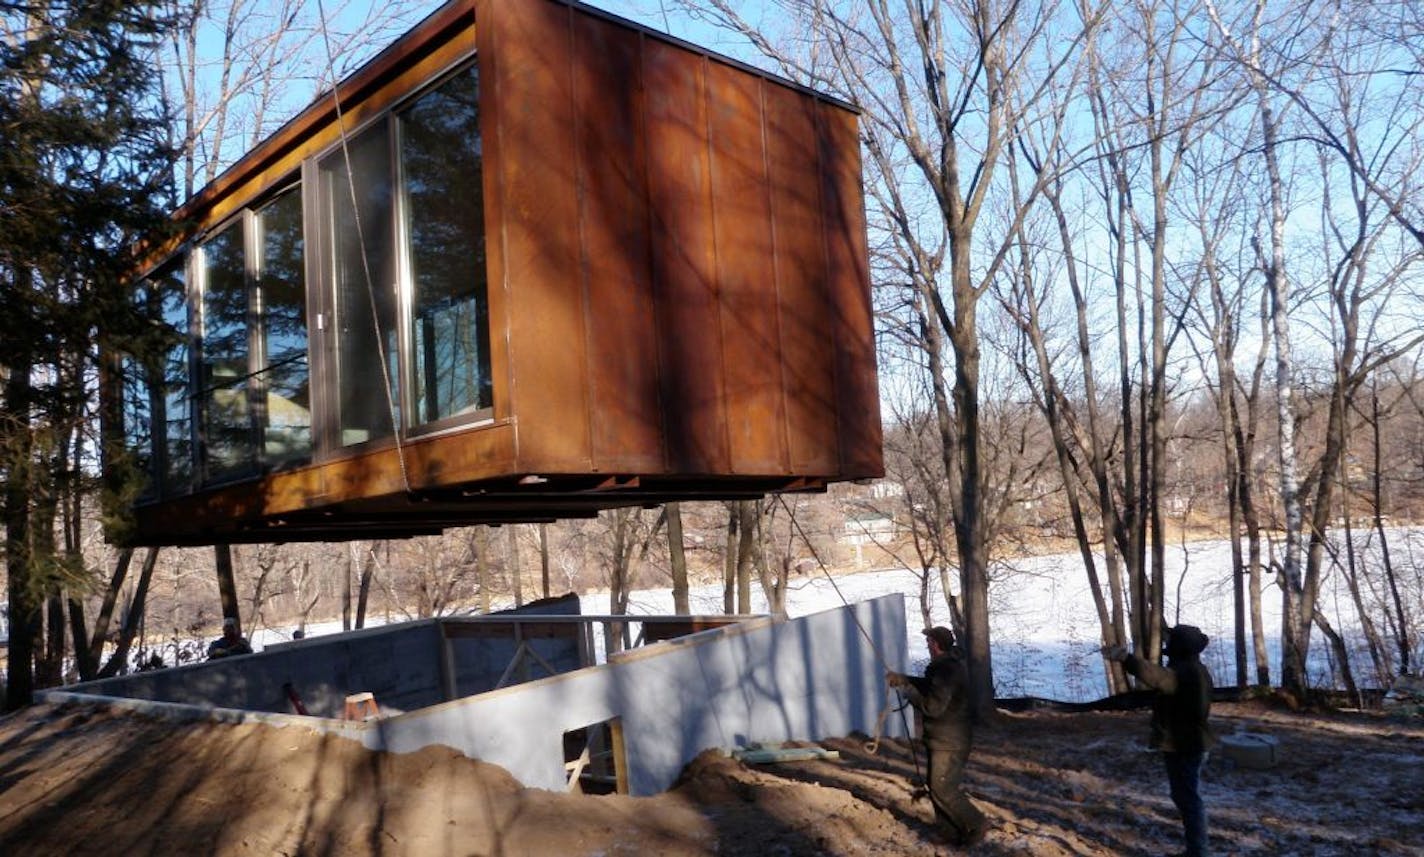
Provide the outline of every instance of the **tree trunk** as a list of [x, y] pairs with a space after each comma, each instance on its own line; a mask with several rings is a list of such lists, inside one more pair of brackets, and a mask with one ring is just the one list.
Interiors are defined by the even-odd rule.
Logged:
[[492, 611], [492, 603], [489, 546], [490, 538], [488, 525], [482, 525], [475, 528], [474, 543], [474, 549], [477, 579], [480, 595], [480, 613], [487, 615]]
[[516, 608], [523, 606], [522, 577], [522, 567], [518, 540], [517, 525], [510, 524], [506, 526], [509, 576], [514, 602]]
[[689, 587], [681, 510], [680, 503], [672, 502], [665, 506], [668, 530], [669, 550], [674, 611], [678, 615], [690, 615]]
[[87, 653], [80, 660], [81, 679], [88, 681], [96, 677], [115, 607], [133, 557], [133, 548], [124, 548], [120, 552], [116, 562], [114, 573], [104, 595], [100, 610], [96, 618]]
[[[41, 631], [40, 599], [35, 595], [32, 577], [33, 571], [30, 553], [30, 484], [32, 477], [30, 423], [30, 364], [27, 360], [8, 367], [9, 373], [5, 386], [5, 410], [8, 418], [15, 421], [13, 448], [9, 450], [4, 491], [5, 547], [9, 628], [9, 648], [7, 654], [6, 710], [14, 710], [29, 705], [33, 700], [35, 645]], [[18, 289], [30, 289], [24, 270], [17, 271]]]
[[352, 581], [357, 547], [355, 542], [349, 542], [347, 545], [342, 586], [342, 625], [343, 631], [352, 631]]
[[226, 544], [214, 545], [215, 564], [223, 619], [231, 619], [236, 623], [239, 636], [243, 633], [233, 565], [231, 547]]
[[[789, 549], [777, 559], [773, 568], [772, 553], [767, 547], [766, 523], [768, 517], [765, 501], [753, 501], [757, 511], [756, 520], [757, 535], [754, 561], [763, 592], [768, 604], [768, 612], [773, 615], [785, 616], [786, 587], [789, 579], [792, 557]], [[794, 512], [787, 507], [788, 514], [792, 516], [788, 525], [794, 528], [795, 524]]]
[[46, 617], [44, 639], [44, 654], [40, 661], [40, 668], [37, 673], [37, 687], [57, 687], [64, 683], [63, 668], [66, 652], [66, 636], [67, 626], [63, 596], [57, 593], [51, 593], [45, 600]]
[[63, 683], [63, 663], [66, 651], [65, 640], [66, 624], [58, 574], [55, 535], [58, 508], [53, 477], [56, 471], [54, 459], [46, 459], [44, 467], [32, 472], [31, 525], [31, 547], [30, 552], [31, 574], [43, 579], [42, 587], [44, 607], [44, 628], [37, 651], [35, 684], [37, 688], [58, 686]]
[[550, 566], [548, 531], [548, 524], [540, 521], [538, 528], [541, 574], [542, 598], [547, 599], [551, 597]]
[[728, 514], [728, 521], [725, 536], [723, 556], [724, 563], [723, 574], [723, 606], [724, 614], [729, 615], [735, 614], [736, 577], [739, 539], [739, 516], [736, 502], [725, 503]]
[[[1017, 317], [1033, 351], [1042, 393], [1040, 405], [1049, 429], [1079, 554], [1084, 566], [1098, 619], [1100, 644], [1106, 646], [1122, 644], [1126, 641], [1116, 636], [1101, 582], [1090, 536], [1082, 509], [1080, 479], [1068, 440], [1066, 411], [1071, 407], [1063, 394], [1046, 347], [1039, 312], [1039, 301], [1031, 283], [1030, 254], [1026, 247], [1023, 251], [1025, 262], [1022, 269], [1023, 292], [1016, 295], [1018, 307], [1009, 310]], [[1056, 187], [1048, 196], [1058, 227], [1060, 244], [1068, 258], [1066, 273], [1076, 299], [1081, 293], [1071, 237]], [[1102, 661], [1109, 693], [1115, 694], [1127, 691], [1126, 675], [1119, 662], [1104, 657]], [[1081, 358], [1085, 360], [1085, 382], [1093, 371], [1086, 332], [1080, 329]], [[1089, 380], [1084, 398], [1096, 396]], [[1025, 378], [1031, 377], [1029, 367], [1023, 367]], [[1086, 324], [1079, 306], [1080, 326]], [[1104, 539], [1105, 552], [1109, 549], [1108, 540]], [[1025, 241], [1020, 229], [1020, 243]], [[1014, 162], [1010, 161], [1012, 175]]]
[[751, 583], [756, 554], [758, 521], [755, 501], [741, 500], [736, 502], [739, 532], [736, 567], [737, 613], [743, 615], [751, 614]]
[[1371, 385], [1371, 405], [1373, 440], [1373, 462], [1372, 485], [1374, 514], [1373, 521], [1380, 542], [1381, 556], [1392, 605], [1395, 611], [1396, 637], [1400, 659], [1398, 670], [1400, 676], [1409, 675], [1411, 644], [1405, 610], [1389, 549], [1389, 541], [1384, 527], [1383, 508], [1381, 439], [1378, 385], [1377, 378]]
[[[626, 509], [616, 509], [611, 512], [614, 522], [613, 539], [609, 559], [609, 614], [622, 615], [626, 612], [629, 564], [632, 552], [630, 511]], [[609, 623], [605, 624], [605, 650], [610, 654], [624, 650], [623, 623]]]
[[1317, 611], [1314, 616], [1314, 622], [1328, 640], [1336, 661], [1338, 674], [1344, 685], [1346, 693], [1359, 704], [1360, 700], [1359, 692], [1355, 681], [1349, 659], [1348, 652], [1342, 637], [1330, 624], [1322, 612]]
[[977, 301], [969, 271], [970, 237], [968, 231], [957, 231], [951, 235], [951, 258], [954, 322], [949, 338], [955, 357], [953, 395], [957, 433], [958, 500], [955, 511], [955, 537], [960, 563], [961, 595], [964, 604], [965, 648], [970, 676], [971, 707], [977, 720], [984, 721], [994, 713], [994, 691], [988, 604], [988, 559], [981, 451], [982, 447], [980, 412], [980, 347], [977, 329]]
[[97, 665], [91, 657], [84, 606], [82, 602], [71, 595], [66, 599], [71, 637], [75, 662], [74, 666], [80, 681], [86, 681], [92, 678], [97, 671]]
[[99, 673], [98, 678], [106, 678], [119, 674], [121, 670], [126, 671], [128, 654], [142, 621], [145, 611], [146, 598], [159, 553], [159, 549], [155, 547], [148, 549], [134, 592], [133, 598], [121, 629], [114, 653]]
[[375, 551], [379, 543], [373, 542], [362, 561], [358, 592], [357, 605], [354, 628], [363, 629], [367, 612], [370, 592], [376, 566], [376, 560]]

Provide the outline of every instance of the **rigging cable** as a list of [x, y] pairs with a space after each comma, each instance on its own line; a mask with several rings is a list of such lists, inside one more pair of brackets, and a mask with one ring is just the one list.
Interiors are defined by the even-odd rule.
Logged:
[[401, 433], [400, 421], [388, 359], [380, 325], [379, 309], [369, 263], [367, 247], [361, 220], [349, 150], [348, 138], [334, 65], [334, 55], [327, 27], [323, 0], [317, 0], [318, 17], [327, 60], [327, 72], [332, 82], [332, 98], [350, 198], [368, 299], [387, 404], [402, 482], [407, 496], [414, 494], [410, 481]]
[[[786, 502], [783, 493], [775, 496], [787, 513], [788, 519], [799, 535], [844, 606], [849, 608], [849, 615], [886, 672], [892, 671], [883, 653], [863, 625], [852, 606], [844, 596], [829, 569]], [[897, 707], [891, 700], [898, 691], [887, 686], [886, 701], [878, 716], [874, 734], [870, 741], [865, 742], [864, 749], [871, 755], [877, 754], [885, 721], [892, 707], [899, 711], [918, 780], [923, 781], [916, 748], [905, 711], [909, 700], [903, 698]]]

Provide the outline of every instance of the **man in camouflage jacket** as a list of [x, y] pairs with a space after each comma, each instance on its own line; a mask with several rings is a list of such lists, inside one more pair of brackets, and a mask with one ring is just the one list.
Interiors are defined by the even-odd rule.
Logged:
[[983, 840], [986, 824], [985, 817], [971, 802], [961, 788], [964, 768], [971, 749], [972, 727], [968, 693], [968, 676], [963, 654], [949, 628], [939, 626], [924, 630], [931, 659], [922, 678], [895, 672], [887, 672], [887, 683], [898, 690], [920, 714], [922, 739], [927, 751], [927, 787], [938, 817], [953, 842], [960, 845], [971, 845]]

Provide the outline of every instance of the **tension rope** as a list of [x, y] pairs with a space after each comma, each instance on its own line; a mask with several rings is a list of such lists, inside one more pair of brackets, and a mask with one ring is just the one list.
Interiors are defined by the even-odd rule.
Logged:
[[387, 353], [380, 324], [379, 311], [355, 186], [355, 177], [351, 162], [347, 130], [334, 65], [334, 55], [327, 26], [323, 0], [317, 0], [319, 23], [327, 61], [327, 73], [332, 82], [331, 92], [340, 144], [360, 254], [362, 268], [370, 310], [383, 383], [402, 482], [407, 495], [413, 495], [400, 428], [400, 422]]
[[[882, 652], [861, 622], [850, 602], [846, 599], [834, 577], [785, 501], [784, 495], [778, 494], [777, 499], [781, 504], [794, 528], [810, 551], [814, 560], [842, 603], [846, 607], [856, 627], [869, 645], [885, 672], [893, 672]], [[877, 718], [874, 734], [862, 747], [871, 755], [877, 755], [885, 723], [892, 709], [897, 710], [901, 717], [917, 778], [923, 781], [916, 751], [909, 726], [905, 711], [909, 701], [903, 698], [898, 705], [892, 700], [898, 691], [887, 686], [885, 702]]]

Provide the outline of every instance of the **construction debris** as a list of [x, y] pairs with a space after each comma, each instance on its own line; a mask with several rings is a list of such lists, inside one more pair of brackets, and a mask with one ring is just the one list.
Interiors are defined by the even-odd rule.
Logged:
[[1419, 717], [1424, 716], [1424, 676], [1414, 675], [1406, 675], [1398, 677], [1384, 698], [1383, 707], [1386, 712], [1399, 715]]
[[840, 755], [838, 751], [812, 746], [790, 746], [779, 744], [767, 745], [753, 744], [749, 746], [736, 748], [729, 754], [735, 759], [747, 764], [770, 764], [788, 762], [822, 760], [839, 761]]

